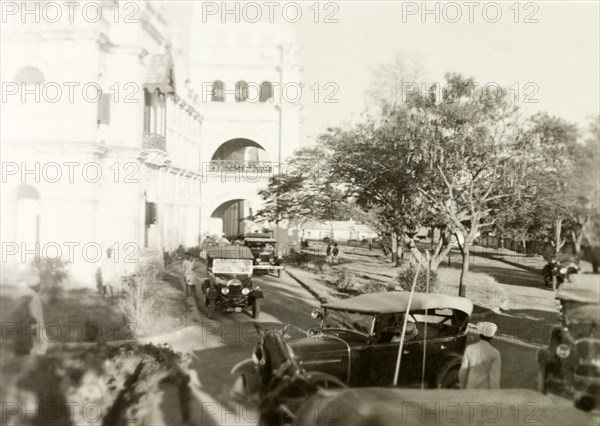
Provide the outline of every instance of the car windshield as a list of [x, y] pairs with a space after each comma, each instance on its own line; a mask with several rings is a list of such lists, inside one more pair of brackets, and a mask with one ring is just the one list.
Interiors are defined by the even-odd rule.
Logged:
[[333, 310], [329, 309], [325, 313], [322, 326], [323, 329], [341, 329], [353, 331], [366, 335], [369, 335], [371, 331], [371, 327], [374, 315], [368, 314], [344, 311]]
[[214, 259], [212, 269], [213, 273], [226, 274], [241, 274], [252, 275], [252, 260], [246, 259]]

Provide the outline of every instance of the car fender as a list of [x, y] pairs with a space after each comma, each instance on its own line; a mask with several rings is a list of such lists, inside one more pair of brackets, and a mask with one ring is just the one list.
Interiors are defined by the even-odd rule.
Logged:
[[264, 294], [262, 290], [263, 289], [254, 289], [252, 293], [252, 297], [253, 295], [254, 299], [257, 299], [264, 298]]
[[216, 299], [218, 296], [218, 292], [215, 288], [211, 287], [207, 289], [207, 295], [208, 299]]
[[536, 354], [536, 357], [539, 364], [547, 364], [553, 361], [555, 357], [554, 353], [548, 348], [544, 348], [539, 348]]
[[462, 361], [462, 356], [458, 354], [452, 354], [445, 358], [435, 378], [436, 382], [436, 388], [438, 383], [440, 383], [449, 371], [454, 368], [460, 368]]

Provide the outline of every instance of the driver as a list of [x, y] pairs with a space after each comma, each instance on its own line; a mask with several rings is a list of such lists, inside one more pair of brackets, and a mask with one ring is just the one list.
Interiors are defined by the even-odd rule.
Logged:
[[[418, 334], [418, 330], [414, 322], [408, 322], [407, 324], [405, 336], [405, 341], [409, 341], [416, 337]], [[401, 341], [402, 327], [401, 325], [400, 327], [398, 327], [394, 334], [394, 335], [391, 340], [392, 343], [398, 343]]]

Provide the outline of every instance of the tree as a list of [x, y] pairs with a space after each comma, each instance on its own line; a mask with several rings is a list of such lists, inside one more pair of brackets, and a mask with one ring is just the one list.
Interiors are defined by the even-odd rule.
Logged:
[[459, 296], [466, 296], [464, 282], [469, 269], [470, 248], [480, 232], [493, 226], [497, 219], [497, 212], [518, 202], [528, 190], [527, 177], [527, 158], [520, 154], [524, 142], [519, 136], [517, 108], [509, 101], [505, 88], [493, 92], [477, 88], [474, 81], [455, 74], [449, 74], [440, 100], [432, 93], [414, 95], [407, 103], [414, 120], [427, 129], [427, 137], [412, 138], [406, 143], [411, 144], [413, 168], [422, 167], [425, 176], [416, 183], [430, 213], [441, 216], [447, 226], [455, 236], [462, 255], [462, 267], [459, 286]]
[[420, 171], [407, 166], [407, 157], [411, 154], [402, 140], [421, 131], [419, 127], [403, 109], [399, 109], [380, 120], [369, 119], [366, 123], [358, 125], [351, 129], [332, 129], [320, 137], [320, 142], [332, 152], [330, 163], [332, 174], [345, 190], [345, 196], [350, 198], [364, 211], [374, 212], [382, 226], [392, 237], [392, 262], [396, 263], [398, 259], [397, 243], [404, 233], [416, 232], [422, 222], [426, 213], [420, 206], [420, 196], [414, 184]]
[[267, 222], [278, 223], [285, 220], [290, 221], [297, 221], [300, 231], [307, 220], [326, 220], [333, 221], [345, 212], [345, 204], [342, 191], [333, 183], [328, 166], [328, 152], [319, 146], [299, 149], [286, 165], [282, 173], [271, 178], [268, 187], [258, 192], [264, 201], [264, 207], [255, 214], [254, 219], [258, 222]]
[[404, 51], [400, 50], [395, 53], [393, 58], [390, 62], [378, 65], [372, 72], [372, 76], [367, 93], [368, 104], [374, 106], [377, 113], [387, 109], [393, 109], [404, 102], [408, 94], [421, 89], [421, 85], [425, 78], [427, 73], [419, 58]]

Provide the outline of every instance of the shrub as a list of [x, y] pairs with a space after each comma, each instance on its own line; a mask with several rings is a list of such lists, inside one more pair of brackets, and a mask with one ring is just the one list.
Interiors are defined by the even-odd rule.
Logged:
[[356, 279], [355, 274], [351, 271], [343, 269], [338, 272], [338, 275], [335, 281], [335, 285], [338, 289], [343, 290], [354, 288]]
[[[417, 271], [417, 266], [410, 266], [404, 267], [398, 272], [396, 279], [398, 284], [402, 289], [404, 291], [411, 291], [412, 286], [416, 271]], [[415, 287], [415, 292], [425, 293], [427, 290], [427, 286], [426, 271], [424, 267], [420, 269]], [[434, 292], [437, 286], [438, 281], [437, 272], [435, 271], [430, 271], [429, 292]]]
[[69, 275], [67, 271], [67, 263], [63, 261], [49, 262], [44, 260], [39, 262], [33, 262], [32, 265], [37, 271], [39, 279], [40, 290], [48, 294], [51, 302], [55, 302], [61, 297], [63, 290], [63, 285], [65, 280]]

